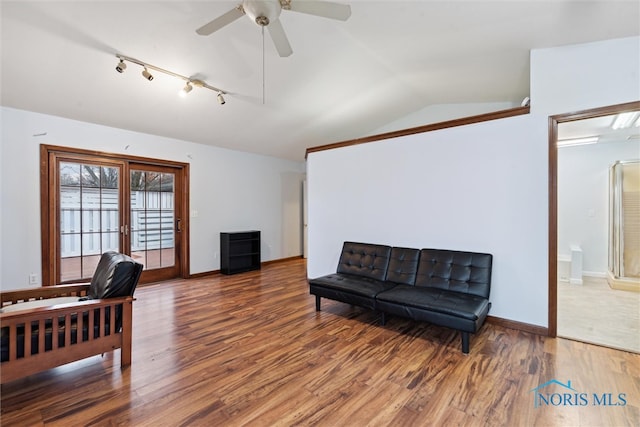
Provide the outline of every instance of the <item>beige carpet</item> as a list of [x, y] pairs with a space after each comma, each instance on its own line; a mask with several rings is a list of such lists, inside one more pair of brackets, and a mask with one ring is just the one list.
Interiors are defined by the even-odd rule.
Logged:
[[566, 282], [558, 282], [558, 327], [557, 332], [558, 336], [619, 349], [640, 353], [640, 293], [611, 289], [604, 278], [583, 277], [583, 285], [571, 285]]

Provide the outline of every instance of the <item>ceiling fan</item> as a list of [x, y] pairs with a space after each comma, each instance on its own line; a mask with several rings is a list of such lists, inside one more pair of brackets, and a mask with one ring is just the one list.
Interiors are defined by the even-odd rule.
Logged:
[[209, 35], [245, 15], [258, 25], [264, 28], [266, 26], [278, 52], [279, 56], [286, 57], [293, 53], [292, 49], [279, 19], [282, 9], [339, 20], [345, 21], [351, 16], [351, 9], [349, 5], [325, 1], [299, 0], [244, 0], [239, 5], [196, 30], [198, 34], [205, 36]]

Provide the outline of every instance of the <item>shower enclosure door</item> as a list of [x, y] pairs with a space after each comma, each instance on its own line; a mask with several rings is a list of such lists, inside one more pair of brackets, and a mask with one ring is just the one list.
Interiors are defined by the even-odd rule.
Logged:
[[640, 291], [640, 161], [634, 160], [632, 161], [617, 161], [611, 167], [609, 173], [609, 276], [608, 278], [611, 288]]

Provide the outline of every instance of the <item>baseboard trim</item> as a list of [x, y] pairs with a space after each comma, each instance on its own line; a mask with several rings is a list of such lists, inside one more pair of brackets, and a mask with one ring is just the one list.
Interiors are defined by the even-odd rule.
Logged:
[[303, 255], [295, 255], [297, 256], [292, 256], [290, 257], [273, 260], [267, 261], [261, 263], [262, 266], [279, 263], [290, 261], [292, 260], [303, 259]]
[[188, 279], [197, 279], [221, 274], [219, 270], [212, 270], [214, 271], [209, 271], [192, 274], [189, 275]]
[[[261, 262], [261, 266], [263, 266], [285, 262], [298, 259], [303, 259], [302, 255], [295, 256], [284, 258], [267, 261]], [[221, 274], [220, 270], [212, 270], [214, 271], [209, 271], [197, 273], [189, 275], [188, 279], [195, 279], [217, 275]]]
[[586, 277], [601, 278], [606, 278], [608, 273], [604, 272], [588, 271], [584, 271], [583, 270], [582, 275]]
[[549, 336], [549, 331], [547, 327], [544, 327], [502, 318], [493, 316], [487, 316], [486, 321], [492, 324], [508, 328], [513, 329], [544, 336]]

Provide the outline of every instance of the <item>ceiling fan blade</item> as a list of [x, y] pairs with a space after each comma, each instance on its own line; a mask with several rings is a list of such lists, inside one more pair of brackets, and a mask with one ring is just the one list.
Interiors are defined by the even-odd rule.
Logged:
[[209, 35], [243, 16], [245, 13], [241, 5], [240, 5], [199, 28], [195, 31], [200, 35]]
[[271, 21], [267, 27], [268, 30], [278, 52], [280, 57], [286, 57], [290, 56], [293, 52], [283, 28], [281, 23], [279, 19]]
[[345, 21], [351, 16], [351, 10], [350, 5], [324, 1], [291, 0], [290, 5], [290, 10], [292, 11], [339, 20]]

